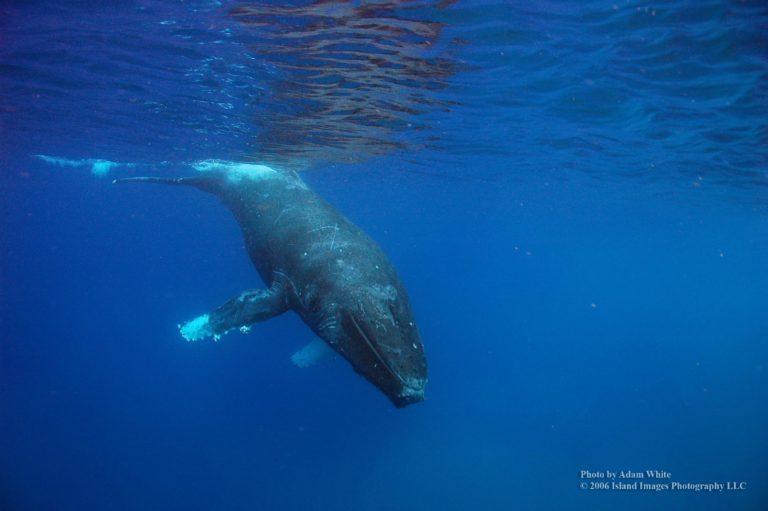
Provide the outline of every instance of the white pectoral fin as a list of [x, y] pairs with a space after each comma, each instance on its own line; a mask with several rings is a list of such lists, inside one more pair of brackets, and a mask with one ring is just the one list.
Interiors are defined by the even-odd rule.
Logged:
[[178, 326], [181, 334], [187, 341], [197, 341], [209, 337], [219, 338], [210, 328], [210, 316], [205, 314]]
[[195, 341], [210, 337], [217, 341], [223, 335], [236, 328], [243, 333], [248, 333], [251, 324], [269, 319], [286, 311], [288, 307], [286, 296], [282, 286], [278, 283], [274, 283], [269, 289], [254, 289], [245, 291], [211, 312], [198, 317], [178, 326], [181, 334], [188, 341]]
[[334, 350], [327, 345], [326, 342], [319, 338], [314, 338], [313, 340], [291, 356], [291, 360], [297, 367], [304, 368], [309, 367], [324, 359], [329, 359], [335, 354]]

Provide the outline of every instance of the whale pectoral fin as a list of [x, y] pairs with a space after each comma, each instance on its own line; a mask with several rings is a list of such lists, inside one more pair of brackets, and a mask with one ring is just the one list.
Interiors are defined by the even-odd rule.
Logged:
[[326, 358], [331, 358], [336, 352], [328, 346], [325, 341], [319, 338], [314, 338], [313, 340], [291, 356], [291, 360], [297, 367], [302, 368], [310, 367], [311, 366]]
[[230, 300], [210, 313], [198, 317], [179, 326], [180, 333], [188, 341], [195, 341], [208, 337], [212, 337], [217, 340], [231, 329], [238, 328], [244, 333], [248, 331], [250, 325], [270, 318], [285, 312], [288, 308], [288, 300], [284, 289], [281, 285], [275, 284], [269, 290], [261, 289], [249, 290]]

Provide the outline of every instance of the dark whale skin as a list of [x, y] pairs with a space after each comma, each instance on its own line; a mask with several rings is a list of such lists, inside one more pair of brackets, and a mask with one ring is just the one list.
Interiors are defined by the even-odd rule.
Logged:
[[115, 182], [150, 182], [193, 186], [218, 196], [231, 211], [241, 228], [249, 257], [269, 289], [248, 290], [213, 311], [180, 327], [182, 333], [189, 341], [211, 336], [216, 338], [234, 328], [246, 331], [251, 324], [270, 318], [289, 309], [294, 310], [315, 333], [350, 363], [355, 370], [382, 391], [398, 408], [423, 400], [427, 378], [427, 366], [425, 352], [406, 291], [390, 261], [370, 237], [312, 190], [293, 171], [278, 171], [261, 165], [212, 163], [196, 176], [184, 178], [127, 178]]

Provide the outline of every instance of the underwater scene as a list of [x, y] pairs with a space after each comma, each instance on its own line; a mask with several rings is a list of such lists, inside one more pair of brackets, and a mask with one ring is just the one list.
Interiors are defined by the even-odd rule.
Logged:
[[9, 1], [0, 2], [0, 511], [165, 510], [495, 511], [518, 510], [767, 510], [768, 495], [768, 4], [762, 1], [259, 0]]

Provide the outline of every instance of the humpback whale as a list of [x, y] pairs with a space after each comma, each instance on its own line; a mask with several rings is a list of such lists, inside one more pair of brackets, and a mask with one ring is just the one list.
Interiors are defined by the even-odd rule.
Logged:
[[319, 338], [350, 363], [355, 371], [381, 390], [398, 408], [423, 400], [427, 376], [426, 355], [406, 291], [390, 261], [370, 237], [307, 186], [297, 173], [291, 170], [277, 170], [267, 166], [210, 160], [196, 164], [197, 175], [177, 178], [155, 177], [137, 177], [118, 179], [114, 183], [156, 183], [194, 187], [217, 196], [230, 209], [240, 226], [250, 259], [267, 286], [263, 289], [249, 289], [210, 312], [180, 325], [180, 334], [188, 340], [215, 339], [234, 328], [246, 332], [255, 323], [269, 319], [289, 310], [295, 311]]

